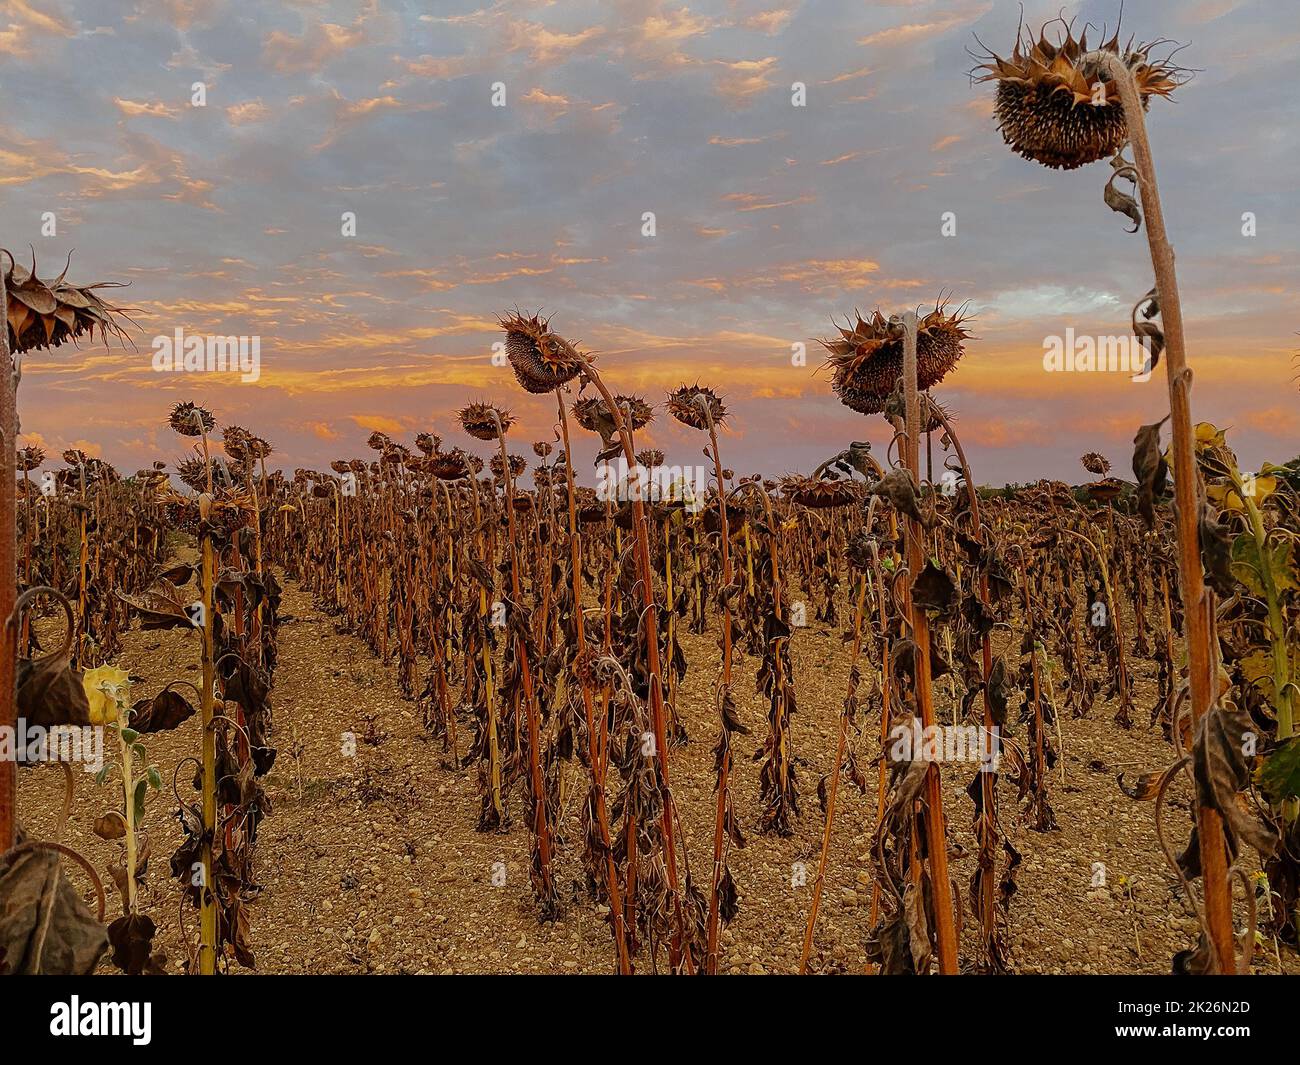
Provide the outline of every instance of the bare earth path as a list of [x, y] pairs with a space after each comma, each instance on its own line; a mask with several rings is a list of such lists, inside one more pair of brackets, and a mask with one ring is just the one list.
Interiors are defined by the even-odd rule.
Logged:
[[[400, 697], [393, 674], [359, 640], [339, 633], [294, 582], [286, 582], [272, 736], [280, 753], [266, 789], [275, 805], [258, 838], [262, 895], [251, 910], [258, 971], [296, 973], [605, 973], [614, 966], [609, 931], [594, 903], [580, 892], [581, 871], [573, 858], [583, 771], [576, 761], [569, 771], [557, 880], [572, 900], [560, 922], [537, 923], [527, 876], [528, 842], [514, 802], [514, 824], [507, 834], [478, 834], [473, 771], [454, 771], [439, 742], [425, 736], [416, 706]], [[1088, 720], [1063, 719], [1065, 782], [1053, 771], [1050, 797], [1062, 830], [1044, 836], [1021, 827], [1011, 787], [1002, 787], [1002, 819], [1024, 859], [1009, 917], [1014, 968], [1022, 973], [1167, 972], [1171, 954], [1195, 942], [1194, 924], [1179, 907], [1155, 839], [1150, 804], [1133, 802], [1119, 792], [1114, 776], [1158, 769], [1171, 759], [1171, 748], [1143, 725], [1153, 689], [1145, 661], [1139, 671], [1137, 728], [1120, 730], [1100, 700]], [[837, 633], [815, 624], [793, 640], [799, 709], [794, 721], [802, 815], [794, 839], [757, 836], [758, 766], [748, 758], [765, 729], [765, 707], [753, 693], [754, 658], [738, 657], [736, 691], [743, 720], [754, 732], [737, 747], [735, 802], [749, 845], [730, 859], [741, 894], [740, 913], [724, 935], [723, 971], [735, 973], [796, 972], [822, 832], [816, 782], [830, 767], [848, 663]], [[844, 783], [813, 961], [816, 970], [862, 972], [871, 896], [867, 854], [874, 817], [878, 716], [862, 714], [859, 759], [874, 788], [865, 797]], [[712, 837], [712, 704], [717, 634], [683, 640], [691, 668], [679, 701], [691, 742], [672, 753], [672, 774], [693, 872], [700, 884], [708, 880]], [[169, 877], [168, 859], [180, 839], [169, 790], [151, 798], [145, 820], [153, 854], [143, 909], [157, 920], [172, 971], [179, 971], [187, 949], [178, 931], [179, 892]], [[130, 632], [119, 664], [133, 673], [133, 699], [152, 694], [171, 678], [197, 679], [197, 646], [191, 634]], [[20, 815], [42, 837], [51, 838], [63, 788], [58, 769], [37, 766], [20, 774]], [[115, 850], [89, 833], [90, 823], [110, 802], [108, 789], [79, 772], [77, 799], [65, 839], [103, 869]], [[950, 836], [966, 853], [953, 862], [963, 898], [972, 868], [971, 803], [964, 793], [973, 765], [944, 767]], [[193, 719], [175, 732], [145, 738], [167, 781], [185, 756], [197, 751], [199, 730]], [[1187, 789], [1172, 788], [1171, 826], [1179, 841], [1185, 831]], [[191, 764], [177, 777], [178, 792], [189, 801]], [[940, 718], [950, 720], [950, 704], [940, 683]], [[1105, 864], [1105, 887], [1093, 887], [1097, 861]], [[1277, 972], [1276, 961], [1260, 952], [1259, 970]], [[1121, 886], [1121, 875], [1134, 884], [1131, 901]], [[184, 914], [191, 937], [197, 936], [195, 917]], [[110, 918], [121, 911], [110, 887]], [[973, 919], [966, 904], [967, 943]]]

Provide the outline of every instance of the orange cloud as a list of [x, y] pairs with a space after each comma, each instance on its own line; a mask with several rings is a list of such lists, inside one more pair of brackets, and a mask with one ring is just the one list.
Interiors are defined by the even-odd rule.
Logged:
[[794, 8], [782, 9], [778, 8], [753, 15], [744, 20], [743, 25], [747, 28], [758, 30], [770, 36], [779, 34], [794, 16]]
[[992, 4], [985, 4], [977, 8], [925, 23], [908, 23], [873, 33], [859, 39], [857, 43], [865, 46], [883, 44], [896, 45], [913, 41], [919, 38], [930, 38], [935, 37], [947, 30], [973, 22], [991, 9]]
[[406, 430], [403, 423], [395, 419], [382, 415], [364, 415], [349, 415], [350, 419], [360, 427], [365, 430], [382, 432], [391, 435], [400, 435]]
[[773, 83], [770, 77], [778, 62], [775, 56], [760, 59], [732, 61], [716, 61], [722, 69], [716, 78], [716, 87], [719, 94], [735, 107], [745, 106], [752, 102], [754, 97], [769, 89]]
[[133, 116], [146, 115], [156, 117], [176, 118], [179, 113], [179, 109], [167, 105], [159, 101], [144, 103], [118, 97], [114, 97], [114, 103], [126, 116]]
[[723, 201], [739, 204], [736, 209], [741, 212], [747, 212], [773, 209], [813, 202], [816, 198], [810, 194], [792, 199], [772, 202], [757, 194], [743, 193], [733, 193], [722, 196]]
[[78, 29], [76, 24], [52, 14], [35, 10], [24, 0], [7, 0], [3, 13], [8, 22], [4, 29], [0, 31], [0, 53], [20, 58], [29, 58], [36, 49], [35, 39], [43, 37], [57, 37], [70, 38], [76, 36]]

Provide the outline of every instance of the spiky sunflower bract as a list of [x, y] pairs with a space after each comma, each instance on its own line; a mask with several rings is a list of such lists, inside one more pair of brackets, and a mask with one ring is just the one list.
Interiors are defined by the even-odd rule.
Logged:
[[[882, 413], [903, 369], [904, 322], [901, 316], [886, 318], [877, 310], [868, 320], [857, 313], [845, 327], [839, 327], [840, 337], [820, 341], [828, 352], [827, 366], [833, 370], [832, 388], [846, 406], [862, 414]], [[963, 326], [969, 319], [959, 310], [949, 315], [945, 304], [941, 303], [917, 320], [917, 354], [918, 388], [924, 391], [939, 383], [954, 367], [964, 352], [963, 343], [971, 335]]]
[[1054, 44], [1047, 39], [1047, 24], [1042, 27], [1036, 41], [1031, 33], [1017, 40], [1010, 57], [1005, 59], [990, 51], [974, 73], [984, 72], [974, 80], [997, 82], [994, 115], [1006, 143], [1019, 155], [1052, 168], [1070, 170], [1115, 155], [1128, 140], [1127, 126], [1118, 90], [1104, 67], [1103, 53], [1118, 57], [1133, 73], [1144, 109], [1152, 96], [1168, 97], [1182, 81], [1181, 71], [1167, 59], [1155, 60], [1150, 53], [1156, 43], [1120, 45], [1118, 32], [1094, 52], [1088, 49], [1086, 29], [1076, 41], [1070, 24], [1058, 19], [1064, 29], [1063, 39]]

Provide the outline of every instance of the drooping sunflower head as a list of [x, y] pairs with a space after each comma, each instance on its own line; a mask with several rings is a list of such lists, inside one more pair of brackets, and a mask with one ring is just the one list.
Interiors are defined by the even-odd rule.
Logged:
[[642, 466], [648, 468], [653, 468], [664, 465], [665, 460], [664, 452], [658, 449], [646, 449], [636, 454], [636, 460]]
[[631, 429], [636, 430], [642, 429], [652, 421], [654, 416], [654, 408], [641, 397], [634, 395], [616, 395], [615, 401]]
[[516, 311], [498, 319], [506, 333], [506, 355], [522, 387], [530, 393], [541, 394], [555, 390], [573, 379], [583, 369], [584, 361], [573, 344], [549, 329], [549, 320], [538, 315], [526, 316]]
[[426, 467], [437, 479], [447, 481], [461, 480], [469, 475], [469, 467], [466, 461], [465, 453], [460, 448], [453, 448], [450, 452], [436, 451], [427, 458]]
[[249, 431], [238, 425], [231, 425], [223, 428], [223, 447], [230, 460], [239, 465], [246, 465], [252, 458], [250, 443], [252, 435]]
[[178, 434], [189, 437], [197, 437], [213, 431], [215, 427], [215, 419], [208, 410], [191, 402], [181, 402], [174, 407], [169, 416], [169, 425]]
[[44, 463], [46, 456], [44, 450], [38, 446], [26, 446], [17, 451], [17, 471], [22, 472], [29, 472], [36, 469]]
[[[612, 433], [616, 431], [614, 421], [602, 396], [589, 396], [575, 401], [571, 408], [579, 427], [591, 432]], [[628, 428], [638, 430], [649, 424], [654, 415], [653, 408], [641, 397], [633, 395], [615, 395], [614, 400]]]
[[796, 475], [785, 478], [781, 483], [781, 490], [792, 502], [811, 509], [827, 509], [844, 506], [859, 501], [864, 497], [861, 483], [848, 480], [817, 479]]
[[[526, 461], [522, 456], [515, 454], [509, 454], [509, 469], [511, 479], [516, 479], [523, 475], [527, 467]], [[499, 453], [492, 455], [489, 464], [490, 473], [498, 480], [504, 479], [504, 467]]]
[[697, 384], [682, 387], [668, 394], [667, 409], [676, 420], [689, 427], [701, 430], [708, 430], [711, 422], [714, 426], [723, 423], [727, 415], [726, 409], [721, 399], [712, 389]]
[[97, 289], [120, 286], [115, 283], [102, 283], [85, 286], [73, 286], [65, 281], [67, 266], [58, 278], [43, 280], [38, 277], [34, 251], [30, 271], [17, 263], [13, 255], [0, 248], [0, 268], [3, 272], [8, 299], [6, 313], [10, 351], [21, 353], [36, 349], [57, 347], [68, 341], [87, 336], [93, 341], [97, 328], [106, 344], [110, 334], [124, 341], [128, 339], [120, 320], [127, 320], [125, 311], [107, 303], [96, 294]]
[[1086, 29], [1078, 40], [1072, 37], [1072, 25], [1058, 18], [1064, 32], [1055, 44], [1047, 40], [1047, 24], [1042, 27], [1036, 41], [1030, 32], [1018, 38], [1009, 59], [988, 51], [972, 73], [977, 81], [997, 82], [994, 114], [1005, 141], [1017, 154], [1052, 168], [1072, 169], [1115, 155], [1128, 140], [1128, 131], [1118, 90], [1107, 69], [1107, 56], [1117, 57], [1133, 74], [1144, 109], [1152, 96], [1168, 97], [1185, 79], [1184, 72], [1168, 59], [1153, 59], [1150, 51], [1160, 43], [1120, 45], [1118, 32], [1094, 51], [1088, 49]]
[[177, 475], [182, 482], [196, 492], [203, 492], [208, 490], [208, 470], [211, 469], [213, 484], [220, 483], [222, 470], [218, 459], [214, 457], [210, 459], [210, 467], [205, 465], [202, 456], [192, 456], [177, 462]]
[[[844, 405], [862, 414], [881, 414], [903, 370], [904, 326], [902, 317], [896, 315], [886, 319], [877, 309], [868, 320], [856, 312], [844, 327], [837, 327], [841, 336], [820, 341], [829, 353], [826, 365], [832, 370], [832, 388]], [[949, 315], [946, 303], [939, 302], [934, 309], [917, 320], [917, 355], [918, 389], [924, 391], [934, 386], [950, 372], [964, 353], [964, 341], [971, 335], [963, 326], [969, 319], [960, 308]]]
[[1095, 502], [1107, 503], [1119, 498], [1127, 486], [1123, 480], [1112, 477], [1107, 477], [1087, 485], [1087, 493], [1089, 498]]
[[377, 430], [371, 433], [367, 440], [367, 446], [374, 450], [382, 452], [388, 449], [391, 445], [391, 440], [386, 434]]
[[498, 439], [498, 419], [501, 433], [507, 432], [515, 420], [508, 412], [484, 402], [474, 402], [459, 411], [459, 415], [463, 429], [474, 438], [485, 441], [494, 441]]
[[553, 450], [553, 445], [546, 441], [535, 441], [532, 446], [535, 455], [543, 459], [549, 456]]
[[1104, 456], [1097, 452], [1088, 452], [1081, 456], [1080, 460], [1085, 469], [1096, 476], [1103, 477], [1110, 472], [1112, 465]]
[[440, 449], [441, 445], [441, 440], [438, 435], [428, 432], [419, 432], [415, 438], [415, 445], [420, 452], [427, 456]]

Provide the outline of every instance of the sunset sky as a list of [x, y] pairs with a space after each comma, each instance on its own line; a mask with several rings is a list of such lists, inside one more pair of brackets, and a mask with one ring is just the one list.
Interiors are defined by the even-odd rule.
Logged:
[[[501, 311], [543, 308], [558, 331], [595, 351], [613, 389], [660, 402], [667, 388], [698, 381], [722, 391], [732, 414], [723, 454], [738, 473], [806, 471], [856, 438], [885, 450], [886, 424], [843, 409], [831, 392], [816, 340], [852, 309], [898, 311], [949, 295], [975, 315], [966, 357], [935, 393], [953, 410], [978, 481], [1086, 478], [1077, 456], [1099, 449], [1127, 476], [1134, 430], [1168, 411], [1163, 369], [1146, 385], [1119, 374], [1045, 374], [1043, 343], [1048, 334], [1127, 334], [1131, 306], [1152, 284], [1145, 238], [1102, 204], [1106, 163], [1060, 174], [1013, 156], [991, 121], [992, 87], [969, 82], [975, 36], [1004, 55], [1015, 39], [1020, 4], [1001, 0], [616, 0], [387, 2], [0, 0], [0, 245], [56, 276], [73, 248], [70, 281], [130, 281], [120, 297], [137, 320], [136, 350], [85, 346], [34, 354], [24, 365], [18, 404], [26, 441], [98, 454], [127, 471], [186, 452], [164, 421], [172, 403], [192, 399], [270, 439], [286, 469], [362, 454], [372, 428], [408, 442], [421, 429], [468, 446], [452, 412], [469, 399], [489, 398], [519, 414], [513, 449], [552, 437], [553, 401], [527, 396], [490, 356]], [[1300, 227], [1297, 218], [1300, 23], [1291, 0], [1128, 0], [1124, 35], [1177, 40], [1194, 79], [1150, 108], [1149, 124], [1182, 290], [1196, 417], [1225, 425], [1245, 465], [1300, 453], [1295, 354], [1300, 348]], [[261, 337], [262, 378], [153, 372], [150, 342], [176, 330]], [[637, 441], [665, 449], [670, 463], [698, 463], [700, 438], [662, 415]], [[1113, 26], [1119, 3], [1026, 0], [1025, 21], [1035, 26], [1058, 13]], [[341, 235], [341, 214], [356, 212], [356, 237]], [[42, 212], [55, 212], [58, 235], [42, 236]], [[941, 236], [943, 212], [956, 213], [956, 236]], [[1242, 213], [1255, 212], [1257, 236], [1242, 236]], [[806, 84], [806, 107], [792, 107], [792, 83]], [[807, 366], [790, 365], [796, 342], [807, 343]], [[193, 82], [205, 83], [206, 107], [191, 106]], [[494, 82], [505, 84], [506, 107], [491, 106]], [[643, 213], [655, 212], [656, 235], [642, 235]]]

